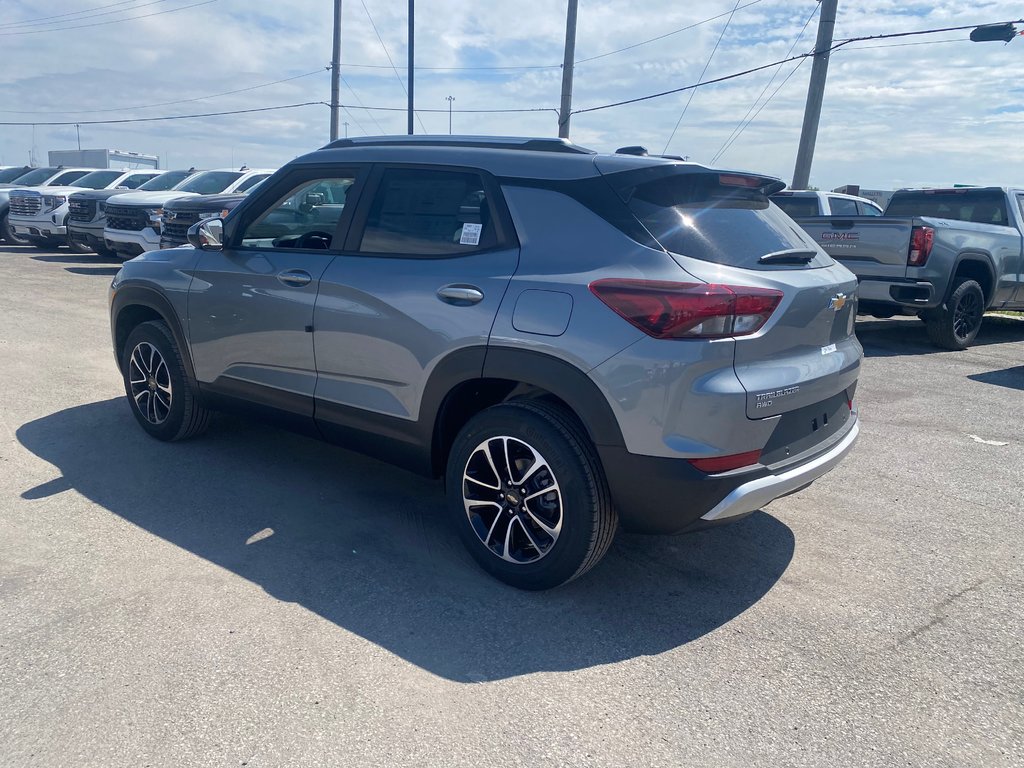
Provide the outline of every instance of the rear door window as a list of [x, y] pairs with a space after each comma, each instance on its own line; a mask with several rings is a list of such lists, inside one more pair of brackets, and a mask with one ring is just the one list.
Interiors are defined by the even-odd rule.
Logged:
[[858, 215], [857, 205], [856, 201], [844, 198], [832, 197], [829, 200], [832, 215], [847, 216], [854, 216]]
[[882, 212], [879, 208], [866, 202], [858, 202], [857, 204], [860, 211], [861, 215], [874, 216], [881, 216]]
[[666, 176], [617, 190], [634, 215], [666, 250], [681, 255], [722, 265], [759, 269], [772, 269], [771, 265], [759, 264], [758, 260], [766, 254], [793, 249], [818, 253], [805, 267], [829, 266], [835, 262], [820, 252], [815, 242], [792, 219], [776, 206], [770, 205], [769, 198], [759, 189], [720, 183], [720, 175], [715, 173], [681, 173]]
[[393, 168], [384, 171], [371, 204], [359, 247], [362, 253], [420, 256], [453, 256], [471, 253], [495, 247], [498, 242], [496, 227], [482, 177], [472, 172], [407, 168]]

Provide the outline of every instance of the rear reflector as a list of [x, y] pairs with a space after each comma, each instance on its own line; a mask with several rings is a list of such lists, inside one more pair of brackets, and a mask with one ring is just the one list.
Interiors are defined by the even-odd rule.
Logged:
[[592, 293], [610, 308], [633, 325], [654, 338], [665, 339], [711, 339], [754, 334], [765, 324], [784, 296], [781, 291], [766, 288], [624, 279], [606, 279], [593, 282], [589, 287]]
[[934, 229], [926, 226], [913, 226], [911, 234], [910, 246], [908, 253], [908, 265], [913, 266], [921, 266], [925, 264], [929, 256], [933, 246], [934, 238]]
[[690, 459], [689, 463], [699, 470], [708, 473], [719, 473], [752, 465], [759, 462], [761, 451], [756, 450], [743, 453], [717, 457], [697, 459]]

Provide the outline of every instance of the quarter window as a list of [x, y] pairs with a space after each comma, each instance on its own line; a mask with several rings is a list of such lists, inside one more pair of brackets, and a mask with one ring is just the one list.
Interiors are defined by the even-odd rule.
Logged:
[[359, 248], [363, 253], [435, 256], [461, 255], [494, 247], [498, 242], [483, 179], [477, 173], [418, 169], [390, 169], [385, 171], [371, 205]]
[[858, 213], [856, 201], [843, 198], [836, 198], [834, 197], [830, 199], [831, 214], [836, 215], [844, 215], [857, 216]]
[[354, 182], [354, 176], [339, 176], [305, 182], [297, 186], [246, 227], [241, 239], [242, 248], [277, 248], [323, 250], [332, 248], [333, 238], [344, 208], [348, 192]]
[[861, 215], [874, 216], [882, 216], [882, 211], [874, 205], [864, 202], [857, 202], [861, 212]]

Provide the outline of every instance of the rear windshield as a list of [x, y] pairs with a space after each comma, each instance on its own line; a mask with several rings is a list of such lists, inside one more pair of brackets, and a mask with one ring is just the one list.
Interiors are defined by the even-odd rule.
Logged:
[[770, 199], [791, 217], [810, 217], [819, 215], [818, 198], [804, 197], [780, 196], [774, 196]]
[[19, 167], [17, 168], [11, 168], [0, 170], [0, 183], [8, 183], [13, 181], [26, 174], [27, 170], [23, 167]]
[[74, 182], [74, 186], [97, 190], [105, 188], [123, 175], [124, 172], [119, 170], [101, 170], [85, 174]]
[[139, 187], [139, 191], [166, 191], [171, 189], [193, 174], [189, 171], [168, 171], [152, 179]]
[[23, 175], [18, 177], [17, 181], [28, 186], [35, 186], [40, 185], [47, 181], [50, 177], [57, 173], [59, 169], [50, 167], [36, 169], [28, 172]]
[[243, 175], [239, 172], [217, 171], [209, 171], [198, 174], [193, 178], [182, 184], [175, 191], [189, 192], [203, 195], [208, 194], [217, 194], [222, 192]]
[[924, 216], [978, 223], [1005, 226], [1009, 226], [1005, 196], [1000, 190], [979, 190], [958, 189], [954, 190], [927, 190], [895, 193], [885, 211], [885, 216]]
[[[761, 190], [720, 184], [718, 174], [686, 173], [663, 177], [618, 191], [632, 212], [662, 246], [670, 252], [717, 264], [748, 268], [768, 268], [757, 260], [766, 254], [791, 249], [818, 251], [816, 244], [791, 218], [775, 206], [771, 206], [768, 197]], [[830, 265], [832, 261], [819, 254], [807, 267]]]

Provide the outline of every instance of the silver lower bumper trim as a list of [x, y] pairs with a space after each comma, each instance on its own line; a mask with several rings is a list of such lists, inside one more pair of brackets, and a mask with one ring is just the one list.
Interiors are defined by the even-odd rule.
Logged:
[[761, 509], [775, 499], [798, 490], [830, 471], [841, 461], [852, 448], [859, 436], [859, 422], [858, 420], [840, 442], [827, 452], [804, 464], [778, 475], [771, 475], [754, 480], [738, 487], [710, 511], [700, 518], [707, 521], [720, 520], [749, 513]]

